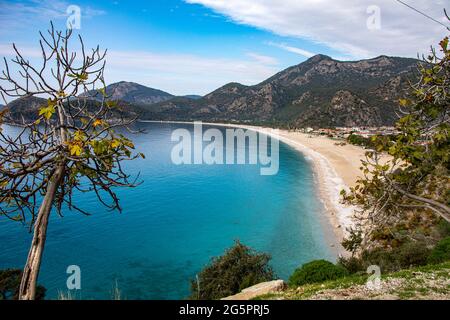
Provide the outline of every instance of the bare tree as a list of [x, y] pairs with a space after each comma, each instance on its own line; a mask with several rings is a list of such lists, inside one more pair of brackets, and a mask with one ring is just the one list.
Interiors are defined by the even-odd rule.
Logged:
[[50, 213], [53, 207], [60, 216], [63, 206], [88, 215], [89, 213], [74, 203], [74, 192], [94, 192], [101, 203], [111, 210], [121, 210], [115, 187], [136, 187], [136, 178], [132, 180], [123, 170], [121, 162], [141, 156], [132, 154], [133, 143], [123, 135], [115, 133], [114, 129], [118, 127], [128, 127], [135, 119], [125, 117], [117, 103], [109, 101], [105, 89], [104, 75], [106, 51], [101, 51], [98, 47], [88, 52], [80, 36], [77, 51], [71, 49], [70, 44], [73, 34], [71, 30], [57, 32], [52, 23], [47, 35], [40, 33], [41, 38], [39, 42], [42, 54], [42, 65], [38, 67], [32, 65], [13, 44], [15, 56], [9, 63], [4, 57], [5, 68], [0, 77], [0, 92], [7, 106], [0, 114], [0, 123], [14, 121], [9, 116], [7, 99], [38, 96], [47, 98], [46, 102], [36, 111], [35, 121], [25, 116], [15, 125], [20, 125], [20, 132], [12, 137], [2, 132], [0, 126], [0, 215], [29, 224], [33, 237], [21, 283], [19, 298], [23, 300], [35, 299], [36, 285], [46, 238]]

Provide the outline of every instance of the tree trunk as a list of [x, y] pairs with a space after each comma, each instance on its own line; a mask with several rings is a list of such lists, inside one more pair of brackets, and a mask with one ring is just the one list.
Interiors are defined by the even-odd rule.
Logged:
[[48, 222], [54, 199], [58, 188], [64, 175], [64, 165], [60, 165], [51, 178], [44, 198], [41, 204], [35, 224], [32, 243], [29, 252], [26, 264], [23, 273], [20, 286], [19, 297], [20, 300], [34, 300], [35, 298], [37, 281], [39, 273], [46, 237]]

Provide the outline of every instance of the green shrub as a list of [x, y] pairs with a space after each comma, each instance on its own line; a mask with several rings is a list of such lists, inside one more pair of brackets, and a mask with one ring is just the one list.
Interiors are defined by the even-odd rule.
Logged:
[[349, 135], [347, 139], [348, 143], [355, 145], [361, 146], [365, 146], [369, 147], [373, 145], [372, 144], [370, 138], [366, 138], [360, 135], [352, 134], [350, 135]]
[[[341, 245], [342, 244], [343, 248], [350, 252], [354, 255], [361, 245], [363, 239], [362, 232], [357, 230], [351, 229], [348, 237], [342, 241]], [[341, 194], [345, 194], [345, 193], [344, 189], [341, 193]]]
[[190, 299], [210, 300], [223, 298], [237, 293], [246, 288], [256, 284], [274, 279], [274, 275], [273, 271], [269, 265], [270, 256], [262, 253], [258, 253], [237, 241], [233, 247], [227, 250], [223, 256], [213, 258], [210, 264], [201, 271], [198, 276], [198, 280], [191, 280], [191, 294]]
[[442, 238], [450, 237], [450, 223], [442, 219], [443, 220], [440, 220], [437, 226], [437, 231], [438, 229], [439, 234], [441, 237]]
[[431, 252], [428, 258], [428, 263], [432, 264], [436, 264], [444, 262], [450, 260], [450, 237], [447, 237], [439, 242], [436, 246]]
[[339, 278], [347, 276], [349, 274], [347, 270], [343, 267], [339, 265], [335, 265], [329, 261], [323, 260], [317, 260], [310, 262], [303, 265], [294, 272], [291, 276], [289, 280], [289, 286], [298, 286], [311, 283], [316, 283]]
[[409, 268], [415, 266], [422, 266], [427, 264], [427, 261], [430, 254], [430, 250], [425, 243], [421, 242], [407, 242], [401, 246], [393, 252], [397, 252], [397, 257], [398, 264], [401, 269]]
[[358, 257], [344, 258], [340, 258], [338, 264], [344, 266], [350, 273], [365, 272], [370, 265], [375, 265], [379, 266], [382, 272], [393, 272], [412, 267], [426, 265], [430, 254], [430, 250], [424, 242], [405, 242], [401, 246], [391, 249], [381, 248], [377, 248], [369, 250], [364, 250]]
[[354, 256], [348, 258], [340, 257], [339, 257], [337, 265], [342, 267], [346, 269], [349, 273], [353, 274], [365, 271], [363, 264], [361, 259]]

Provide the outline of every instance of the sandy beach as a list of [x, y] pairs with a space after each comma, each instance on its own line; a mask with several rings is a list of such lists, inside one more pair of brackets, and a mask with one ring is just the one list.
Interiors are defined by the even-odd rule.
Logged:
[[303, 145], [304, 146], [314, 151], [319, 153], [327, 159], [338, 175], [343, 181], [345, 185], [350, 187], [355, 186], [356, 181], [361, 174], [360, 168], [361, 166], [361, 160], [365, 158], [365, 154], [366, 150], [361, 147], [348, 144], [344, 146], [336, 145], [336, 143], [341, 142], [324, 136], [319, 136], [296, 132], [280, 131], [280, 136], [288, 138]]

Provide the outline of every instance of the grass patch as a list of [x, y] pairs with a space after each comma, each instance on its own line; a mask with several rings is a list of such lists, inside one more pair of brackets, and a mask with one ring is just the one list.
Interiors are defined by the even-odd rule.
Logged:
[[[441, 264], [435, 265], [429, 265], [407, 269], [381, 276], [382, 281], [389, 281], [395, 279], [401, 279], [406, 280], [398, 287], [386, 292], [397, 296], [401, 299], [413, 299], [433, 293], [442, 294], [448, 294], [450, 289], [450, 285], [445, 288], [427, 285], [427, 279], [440, 280], [449, 278], [450, 260]], [[256, 298], [253, 300], [274, 300], [278, 299], [295, 300], [304, 300], [309, 298], [326, 290], [345, 289], [355, 286], [365, 285], [369, 275], [352, 275], [345, 277], [328, 281], [300, 286], [296, 288], [290, 288], [283, 292], [267, 294]], [[370, 296], [376, 296], [376, 294]]]

